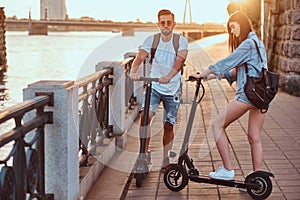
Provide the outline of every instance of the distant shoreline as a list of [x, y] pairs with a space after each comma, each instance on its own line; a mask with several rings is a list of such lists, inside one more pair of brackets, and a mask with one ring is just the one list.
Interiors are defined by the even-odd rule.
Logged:
[[[28, 30], [29, 24], [38, 25], [47, 25], [49, 31], [108, 31], [117, 32], [129, 30], [144, 31], [149, 31], [157, 30], [157, 24], [150, 22], [145, 23], [139, 22], [116, 22], [108, 20], [96, 20], [80, 19], [58, 20], [38, 20], [20, 19], [6, 18], [6, 30], [11, 31], [24, 31]], [[207, 23], [203, 24], [191, 23], [193, 24], [187, 23], [188, 24], [177, 23], [175, 30], [192, 30], [196, 31], [203, 30], [205, 31], [210, 30], [215, 30], [224, 31], [226, 27], [222, 24], [216, 23]]]

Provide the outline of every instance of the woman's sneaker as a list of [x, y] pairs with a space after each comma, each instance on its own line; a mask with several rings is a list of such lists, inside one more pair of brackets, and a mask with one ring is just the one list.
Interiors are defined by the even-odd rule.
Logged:
[[214, 179], [227, 180], [234, 180], [235, 173], [234, 170], [229, 170], [225, 169], [223, 166], [221, 167], [217, 170], [215, 172], [211, 172], [210, 171], [209, 176]]

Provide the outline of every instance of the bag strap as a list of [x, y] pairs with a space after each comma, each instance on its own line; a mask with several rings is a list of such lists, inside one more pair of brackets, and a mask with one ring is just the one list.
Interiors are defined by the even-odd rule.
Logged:
[[[261, 55], [260, 52], [257, 42], [253, 39], [251, 40], [253, 40], [258, 54], [262, 63], [263, 63], [263, 60]], [[245, 64], [245, 72], [248, 77], [248, 66], [246, 62]]]
[[261, 62], [263, 62], [262, 56], [261, 56], [257, 42], [253, 39], [252, 40], [254, 41], [256, 49], [260, 58]]
[[160, 40], [160, 33], [158, 33], [154, 35], [154, 37], [151, 49], [151, 56], [149, 62], [151, 65], [152, 63], [152, 61], [155, 55], [156, 50]]
[[173, 46], [175, 51], [176, 57], [178, 52], [179, 46], [179, 41], [180, 35], [176, 33], [174, 33], [173, 36]]
[[[152, 63], [153, 59], [155, 55], [155, 53], [157, 49], [160, 39], [160, 33], [158, 33], [154, 35], [154, 37], [151, 49], [151, 56], [149, 62], [151, 65]], [[180, 35], [176, 33], [173, 33], [173, 46], [175, 51], [176, 57], [178, 52], [179, 47], [179, 43]]]

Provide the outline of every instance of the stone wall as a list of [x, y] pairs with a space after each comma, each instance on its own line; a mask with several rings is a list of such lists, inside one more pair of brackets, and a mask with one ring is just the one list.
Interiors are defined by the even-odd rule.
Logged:
[[280, 75], [280, 87], [289, 93], [296, 96], [300, 96], [300, 0], [265, 0], [265, 10], [265, 20], [267, 17], [268, 21], [267, 24], [269, 24], [268, 29], [268, 33], [267, 37], [268, 43], [268, 53], [269, 65], [271, 65], [273, 71], [277, 71]]
[[0, 73], [1, 73], [7, 69], [6, 51], [5, 35], [6, 27], [6, 19], [3, 7], [0, 7]]

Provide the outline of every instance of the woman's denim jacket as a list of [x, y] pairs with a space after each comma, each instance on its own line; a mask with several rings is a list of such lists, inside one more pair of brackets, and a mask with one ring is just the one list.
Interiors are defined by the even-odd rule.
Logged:
[[[231, 85], [235, 80], [238, 87], [236, 93], [237, 94], [244, 92], [244, 86], [246, 81], [245, 66], [244, 62], [248, 64], [248, 72], [249, 76], [254, 77], [258, 77], [263, 67], [267, 68], [267, 60], [265, 48], [263, 43], [259, 40], [257, 36], [254, 32], [250, 32], [246, 40], [243, 41], [230, 55], [223, 59], [208, 67], [217, 77], [220, 77], [222, 73]], [[263, 64], [260, 59], [256, 48], [253, 39], [257, 42], [263, 62]], [[234, 68], [237, 68], [237, 75], [236, 80], [235, 79], [233, 71]]]

